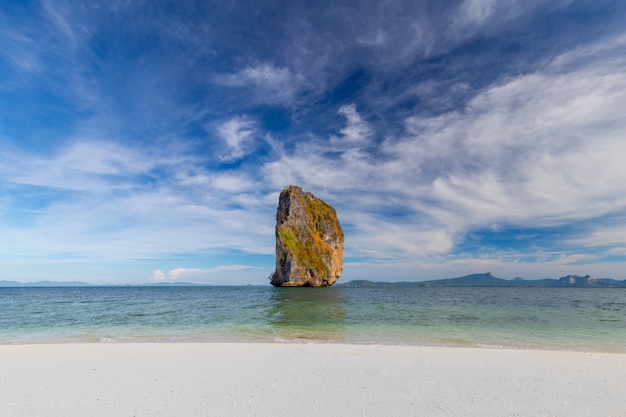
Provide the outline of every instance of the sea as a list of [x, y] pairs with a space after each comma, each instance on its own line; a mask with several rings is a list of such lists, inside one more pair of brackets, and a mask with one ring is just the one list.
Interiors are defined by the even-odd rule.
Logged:
[[277, 288], [269, 286], [132, 287], [84, 287], [0, 288], [0, 344], [83, 343], [203, 342], [335, 343], [535, 349], [612, 352], [626, 353], [626, 288], [535, 288], [361, 287]]

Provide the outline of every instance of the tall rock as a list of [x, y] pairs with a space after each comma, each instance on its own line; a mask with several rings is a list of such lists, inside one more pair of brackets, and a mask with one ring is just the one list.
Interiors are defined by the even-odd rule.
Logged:
[[283, 190], [280, 195], [276, 218], [276, 270], [271, 277], [271, 284], [275, 286], [330, 286], [338, 280], [342, 272], [344, 235], [336, 213], [335, 209], [309, 192], [305, 192], [299, 187], [291, 185]]

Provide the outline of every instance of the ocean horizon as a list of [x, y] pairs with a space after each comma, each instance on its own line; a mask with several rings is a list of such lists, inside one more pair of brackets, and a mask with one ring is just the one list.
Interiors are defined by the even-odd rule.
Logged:
[[365, 288], [361, 287], [279, 288], [267, 286], [127, 287], [0, 287], [0, 344], [63, 343], [224, 342], [313, 343], [385, 344], [460, 347], [478, 347], [617, 352], [626, 352], [626, 290], [619, 288], [449, 288], [405, 287]]

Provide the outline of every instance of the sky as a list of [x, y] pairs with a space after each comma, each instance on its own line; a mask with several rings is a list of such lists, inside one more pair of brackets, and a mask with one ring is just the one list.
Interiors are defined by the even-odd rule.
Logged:
[[212, 284], [267, 284], [275, 265], [275, 216], [280, 191], [289, 184], [299, 185], [335, 207], [345, 233], [344, 272], [340, 280], [417, 281], [488, 272], [503, 278], [556, 278], [570, 274], [626, 279], [626, 4], [621, 0], [319, 0], [125, 1], [3, 0], [0, 15], [0, 279], [27, 282], [44, 280], [118, 284], [178, 281]]

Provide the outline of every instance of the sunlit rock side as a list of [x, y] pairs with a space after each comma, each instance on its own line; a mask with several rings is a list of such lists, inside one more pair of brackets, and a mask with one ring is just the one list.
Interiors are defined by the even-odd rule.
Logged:
[[561, 277], [558, 281], [560, 286], [593, 286], [597, 285], [597, 280], [589, 275], [584, 276], [574, 275], [567, 275], [569, 276]]
[[272, 286], [330, 286], [338, 280], [342, 272], [344, 237], [335, 209], [309, 192], [305, 192], [299, 187], [291, 185], [283, 190], [280, 195], [276, 218], [276, 270], [270, 277]]

